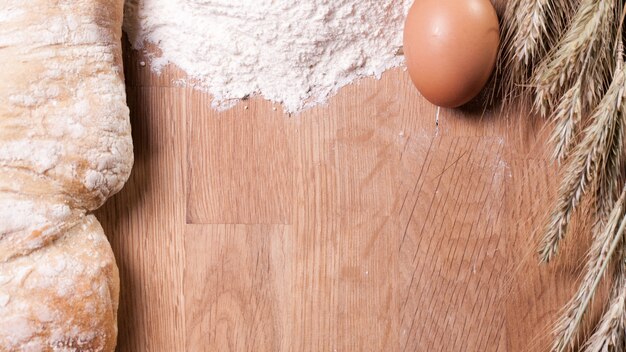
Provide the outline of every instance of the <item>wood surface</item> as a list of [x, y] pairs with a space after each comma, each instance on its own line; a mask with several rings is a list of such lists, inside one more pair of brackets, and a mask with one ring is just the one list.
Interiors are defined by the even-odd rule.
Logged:
[[533, 239], [551, 200], [558, 175], [555, 167], [546, 156], [548, 127], [521, 108], [440, 110], [438, 126], [435, 122], [437, 110], [416, 92], [402, 68], [385, 73], [381, 80], [365, 79], [341, 90], [328, 104], [292, 116], [283, 113], [281, 106], [254, 98], [221, 113], [210, 109], [211, 96], [171, 83], [184, 75], [171, 67], [158, 76], [142, 65], [142, 54], [125, 48], [125, 64], [136, 157], [134, 171], [126, 187], [97, 213], [112, 243], [121, 273], [121, 302], [119, 314], [119, 351], [542, 351], [549, 345], [551, 325], [575, 288], [582, 269], [579, 259], [584, 250], [585, 236], [571, 238], [559, 259], [548, 266], [538, 265]]

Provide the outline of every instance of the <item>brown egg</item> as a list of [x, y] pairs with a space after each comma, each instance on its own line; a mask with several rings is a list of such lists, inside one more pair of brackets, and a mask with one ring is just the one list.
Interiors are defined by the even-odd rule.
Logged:
[[444, 107], [458, 107], [468, 102], [480, 92], [488, 80], [494, 68], [499, 44], [499, 22], [494, 8], [489, 0], [415, 0], [407, 18], [404, 31], [404, 52], [409, 73], [413, 82], [423, 96], [434, 104]]

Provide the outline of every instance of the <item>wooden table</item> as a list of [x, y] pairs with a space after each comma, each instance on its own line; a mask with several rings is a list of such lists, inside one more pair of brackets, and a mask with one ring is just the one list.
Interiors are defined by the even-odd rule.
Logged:
[[584, 236], [572, 241], [559, 260], [548, 266], [538, 266], [533, 237], [548, 207], [557, 180], [556, 168], [548, 161], [545, 124], [518, 109], [441, 110], [437, 127], [435, 123], [436, 108], [420, 97], [401, 68], [385, 73], [381, 80], [365, 79], [345, 88], [327, 104], [292, 116], [283, 114], [281, 106], [254, 98], [221, 113], [210, 109], [211, 96], [170, 83], [183, 74], [170, 67], [159, 77], [140, 64], [143, 55], [126, 49], [125, 62], [136, 158], [133, 174], [124, 189], [97, 212], [112, 243], [120, 269], [119, 351], [513, 351], [544, 350], [550, 340], [550, 326], [572, 293], [581, 270]]

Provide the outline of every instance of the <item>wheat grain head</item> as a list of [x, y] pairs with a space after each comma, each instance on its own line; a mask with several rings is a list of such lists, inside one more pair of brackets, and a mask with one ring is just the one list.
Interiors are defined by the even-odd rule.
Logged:
[[565, 352], [572, 344], [590, 304], [594, 296], [600, 281], [613, 261], [615, 254], [623, 241], [623, 236], [626, 229], [625, 205], [626, 193], [626, 187], [615, 205], [615, 206], [603, 231], [594, 237], [589, 254], [585, 275], [581, 284], [576, 294], [566, 307], [563, 315], [557, 324], [555, 329], [556, 337], [552, 350], [556, 352]]
[[620, 258], [615, 275], [616, 277], [614, 282], [608, 307], [599, 322], [594, 332], [587, 341], [584, 347], [584, 352], [602, 352], [606, 351], [623, 352], [626, 347], [625, 343], [626, 333], [626, 267], [624, 245], [624, 241], [621, 244]]
[[534, 66], [548, 53], [550, 48], [556, 43], [564, 30], [570, 16], [577, 1], [559, 0], [509, 0], [503, 16], [502, 25], [502, 44], [500, 48], [497, 73], [500, 83], [500, 87], [504, 100], [511, 100], [525, 91]]
[[[615, 4], [614, 0], [583, 0], [575, 14], [568, 29], [553, 51], [539, 64], [532, 79], [532, 83], [535, 88], [534, 110], [546, 117], [551, 112], [561, 96], [578, 80], [583, 79], [583, 89], [588, 92], [587, 87], [597, 87], [602, 85], [595, 80], [603, 79], [610, 70], [610, 61], [606, 58], [611, 56], [611, 46], [609, 42], [614, 37], [613, 24]], [[583, 96], [583, 109], [594, 105], [595, 94]], [[590, 71], [594, 72], [594, 75], [589, 75]], [[605, 55], [608, 50], [609, 56]]]
[[593, 112], [590, 125], [585, 129], [581, 142], [576, 145], [571, 156], [566, 162], [563, 169], [563, 178], [557, 193], [556, 203], [546, 225], [539, 253], [542, 261], [548, 262], [556, 253], [560, 242], [565, 235], [572, 215], [582, 198], [590, 186], [595, 190], [595, 183], [602, 169], [605, 165], [608, 153], [612, 146], [616, 129], [619, 123], [619, 113], [622, 108], [624, 93], [624, 85], [626, 81], [626, 73], [623, 67], [616, 74], [606, 94]]

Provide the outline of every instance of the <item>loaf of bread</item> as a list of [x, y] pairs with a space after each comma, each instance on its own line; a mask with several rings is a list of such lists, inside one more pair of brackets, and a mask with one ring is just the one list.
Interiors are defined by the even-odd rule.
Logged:
[[123, 0], [1, 0], [0, 5], [0, 351], [113, 351], [116, 345], [119, 286], [118, 271], [112, 251], [100, 225], [91, 212], [120, 190], [129, 176], [133, 161], [129, 114], [126, 103], [121, 54], [121, 28]]

